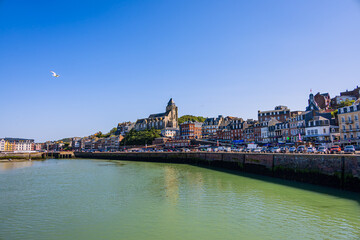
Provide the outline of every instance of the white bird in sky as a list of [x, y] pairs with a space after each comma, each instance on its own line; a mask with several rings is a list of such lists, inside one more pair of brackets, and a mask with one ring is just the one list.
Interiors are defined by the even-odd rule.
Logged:
[[59, 77], [61, 75], [57, 75], [55, 72], [51, 71], [50, 71], [54, 77]]

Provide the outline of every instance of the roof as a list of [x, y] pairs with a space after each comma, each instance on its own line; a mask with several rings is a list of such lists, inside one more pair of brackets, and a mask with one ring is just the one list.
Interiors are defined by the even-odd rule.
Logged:
[[0, 138], [1, 139], [3, 139], [9, 141], [34, 141], [34, 139], [30, 139], [16, 138], [10, 138], [6, 137], [4, 138]]
[[161, 113], [153, 114], [149, 115], [148, 119], [149, 118], [153, 118], [164, 117], [168, 115], [169, 111], [168, 111], [164, 113]]

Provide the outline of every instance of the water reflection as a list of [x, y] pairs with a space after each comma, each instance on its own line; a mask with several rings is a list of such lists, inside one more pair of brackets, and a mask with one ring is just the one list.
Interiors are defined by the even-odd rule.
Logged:
[[166, 166], [165, 165], [164, 170], [165, 188], [166, 196], [171, 203], [175, 205], [176, 205], [179, 197], [179, 183], [178, 174], [176, 170], [172, 167], [170, 166]]
[[31, 167], [33, 164], [33, 162], [31, 161], [24, 161], [22, 162], [0, 162], [0, 171], [6, 171], [21, 168]]

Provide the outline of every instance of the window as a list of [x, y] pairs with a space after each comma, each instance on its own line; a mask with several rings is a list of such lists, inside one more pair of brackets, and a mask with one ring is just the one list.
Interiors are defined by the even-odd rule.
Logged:
[[345, 133], [344, 135], [344, 139], [346, 140], [347, 139], [347, 135]]
[[348, 121], [351, 122], [351, 116], [348, 116]]
[[354, 120], [357, 121], [358, 121], [358, 115], [354, 115]]
[[345, 117], [342, 117], [342, 122], [345, 122]]
[[326, 129], [324, 127], [323, 132], [325, 135], [326, 133]]

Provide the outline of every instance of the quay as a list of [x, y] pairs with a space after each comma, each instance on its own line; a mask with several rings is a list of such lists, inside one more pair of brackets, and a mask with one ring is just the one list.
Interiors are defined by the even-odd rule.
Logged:
[[26, 153], [27, 152], [20, 153], [15, 153], [11, 152], [5, 153], [0, 153], [0, 161], [6, 161], [13, 160], [18, 161], [31, 160], [35, 160], [51, 158], [72, 158], [74, 157], [74, 153], [69, 151], [61, 151], [57, 152], [36, 152]]
[[320, 185], [338, 188], [351, 191], [360, 192], [360, 155], [346, 155], [342, 154], [336, 155], [296, 154], [279, 154], [249, 153], [218, 153], [196, 152], [184, 152], [180, 153], [174, 152], [159, 153], [155, 152], [135, 153], [131, 153], [115, 152], [117, 153], [103, 152], [90, 153], [84, 152], [74, 152], [76, 158], [119, 160], [154, 162], [179, 163], [225, 168], [291, 180]]

